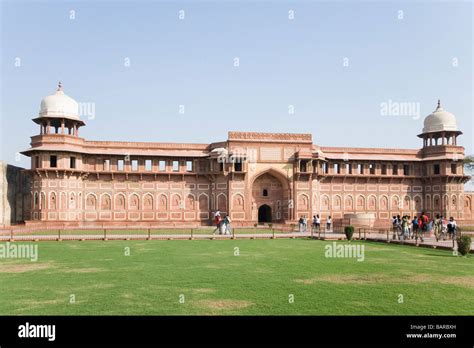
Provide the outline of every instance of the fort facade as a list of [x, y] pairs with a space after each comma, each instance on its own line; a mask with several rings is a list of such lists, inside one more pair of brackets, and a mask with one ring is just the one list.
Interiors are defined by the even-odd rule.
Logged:
[[459, 131], [454, 115], [444, 110], [439, 102], [434, 112], [425, 118], [423, 131], [418, 135], [422, 146], [418, 149], [328, 147], [314, 144], [311, 134], [229, 132], [226, 140], [207, 144], [157, 143], [100, 141], [90, 141], [80, 137], [79, 131], [85, 124], [78, 116], [78, 103], [65, 94], [60, 85], [55, 93], [43, 99], [38, 117], [32, 120], [38, 124], [38, 134], [31, 137], [31, 147], [21, 153], [31, 158], [31, 168], [25, 172], [29, 179], [30, 208], [25, 210], [26, 224], [59, 222], [72, 225], [95, 223], [118, 225], [126, 223], [178, 224], [209, 225], [215, 210], [229, 215], [235, 225], [252, 225], [256, 223], [293, 223], [302, 215], [310, 217], [318, 213], [324, 221], [329, 215], [336, 221], [352, 214], [367, 214], [373, 216], [375, 225], [387, 225], [393, 215], [417, 215], [423, 210], [431, 216], [441, 214], [465, 221], [473, 221], [472, 193], [464, 192], [464, 184], [470, 177], [464, 174], [464, 148], [458, 144]]

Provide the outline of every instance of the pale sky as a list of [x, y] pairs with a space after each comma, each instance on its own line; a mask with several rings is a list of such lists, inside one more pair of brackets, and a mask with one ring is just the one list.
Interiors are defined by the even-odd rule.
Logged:
[[[41, 98], [54, 92], [58, 81], [62, 81], [65, 93], [77, 100], [95, 107], [94, 117], [82, 115], [87, 127], [81, 128], [81, 136], [91, 140], [114, 140], [207, 143], [226, 140], [228, 130], [311, 133], [315, 144], [330, 146], [420, 148], [423, 142], [415, 136], [421, 132], [424, 117], [433, 111], [439, 97], [444, 108], [456, 115], [459, 128], [465, 133], [458, 139], [468, 153], [473, 153], [473, 80], [472, 57], [473, 2], [395, 1], [259, 1], [193, 2], [133, 1], [66, 2], [62, 1], [2, 1], [1, 6], [1, 88], [1, 159], [16, 165], [28, 167], [30, 161], [16, 153], [29, 147], [30, 136], [38, 133], [38, 127], [30, 120], [38, 114]], [[390, 103], [411, 103], [416, 107], [410, 115], [382, 115], [381, 104]], [[184, 11], [184, 19], [180, 19], [180, 10]], [[180, 105], [184, 106], [184, 113], [180, 114]]]

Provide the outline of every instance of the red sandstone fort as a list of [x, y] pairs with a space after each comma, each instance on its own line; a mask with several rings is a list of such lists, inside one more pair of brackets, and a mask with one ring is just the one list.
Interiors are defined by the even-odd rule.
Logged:
[[78, 103], [64, 93], [60, 85], [56, 92], [42, 100], [39, 115], [32, 120], [39, 126], [39, 133], [31, 137], [31, 147], [21, 153], [31, 158], [31, 169], [19, 171], [2, 166], [2, 225], [24, 221], [27, 225], [60, 223], [73, 226], [99, 223], [107, 225], [147, 224], [162, 225], [209, 225], [215, 210], [229, 215], [235, 225], [252, 225], [259, 222], [293, 223], [302, 215], [310, 217], [318, 213], [324, 221], [330, 214], [335, 221], [356, 214], [373, 217], [375, 225], [387, 225], [392, 215], [414, 215], [424, 211], [430, 215], [441, 214], [454, 217], [461, 222], [473, 221], [472, 194], [464, 191], [464, 184], [471, 177], [464, 175], [464, 148], [458, 145], [459, 132], [454, 115], [444, 110], [439, 103], [435, 111], [425, 118], [421, 137], [422, 149], [402, 149], [325, 147], [313, 144], [311, 134], [229, 132], [227, 140], [209, 144], [158, 143], [100, 141], [90, 141], [80, 137], [79, 129], [86, 124], [79, 118]]

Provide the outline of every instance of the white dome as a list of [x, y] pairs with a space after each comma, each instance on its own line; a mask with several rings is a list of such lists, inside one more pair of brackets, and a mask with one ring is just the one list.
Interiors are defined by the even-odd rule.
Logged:
[[213, 153], [217, 153], [219, 155], [227, 155], [228, 153], [227, 149], [220, 147], [222, 148], [216, 148], [211, 151]]
[[435, 111], [426, 117], [424, 121], [423, 133], [427, 133], [445, 131], [458, 131], [457, 124], [455, 116], [451, 113], [446, 111], [440, 106], [440, 102], [438, 100], [438, 106]]
[[39, 115], [42, 116], [64, 118], [79, 120], [79, 107], [77, 102], [69, 96], [65, 95], [60, 84], [55, 94], [47, 96], [41, 101], [41, 105]]

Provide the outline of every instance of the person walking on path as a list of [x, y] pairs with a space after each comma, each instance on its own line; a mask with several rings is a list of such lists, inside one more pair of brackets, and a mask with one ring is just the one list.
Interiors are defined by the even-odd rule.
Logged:
[[416, 237], [416, 242], [418, 239], [419, 236], [422, 243], [423, 241], [424, 243], [424, 239], [423, 237], [425, 232], [428, 231], [428, 218], [424, 212], [422, 212], [419, 218], [418, 223], [418, 230], [419, 232]]
[[224, 217], [225, 231], [226, 236], [227, 234], [230, 235], [231, 233], [231, 221], [228, 215], [226, 215], [225, 219]]
[[221, 220], [221, 216], [219, 211], [217, 211], [214, 215], [214, 222], [216, 227], [214, 231], [213, 230], [213, 234], [216, 234], [216, 232], [219, 232]]
[[303, 225], [304, 223], [303, 216], [300, 216], [298, 223], [299, 225], [299, 232], [303, 232]]
[[436, 241], [438, 242], [441, 234], [442, 222], [442, 216], [441, 218], [439, 214], [437, 214], [433, 224], [433, 230]]
[[412, 221], [412, 239], [413, 239], [417, 236], [418, 232], [418, 219], [415, 215]]
[[457, 226], [457, 224], [454, 218], [455, 217], [450, 217], [449, 221], [447, 225], [448, 232], [449, 238], [453, 240], [453, 245], [456, 238]]

